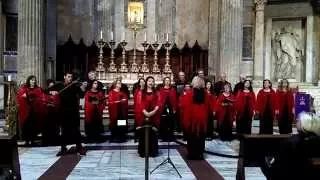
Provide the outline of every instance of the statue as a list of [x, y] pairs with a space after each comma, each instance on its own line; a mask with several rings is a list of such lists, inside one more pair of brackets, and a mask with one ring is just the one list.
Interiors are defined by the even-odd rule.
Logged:
[[275, 33], [272, 46], [273, 48], [275, 60], [275, 79], [284, 79], [282, 78], [291, 79], [295, 79], [296, 77], [296, 68], [297, 62], [301, 61], [302, 54], [303, 48], [301, 47], [299, 35], [290, 30], [289, 31], [290, 27], [283, 27], [280, 32]]

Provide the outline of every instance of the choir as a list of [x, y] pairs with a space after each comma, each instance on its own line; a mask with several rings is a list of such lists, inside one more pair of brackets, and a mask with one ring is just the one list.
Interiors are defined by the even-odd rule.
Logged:
[[[158, 135], [164, 142], [173, 137], [173, 130], [182, 131], [186, 140], [190, 159], [202, 159], [206, 137], [212, 139], [214, 132], [218, 132], [220, 139], [229, 141], [236, 137], [232, 130], [236, 128], [236, 134], [251, 134], [252, 121], [256, 116], [260, 122], [260, 134], [272, 134], [274, 122], [278, 122], [280, 134], [292, 133], [292, 125], [294, 118], [294, 93], [289, 87], [289, 82], [285, 79], [281, 80], [276, 91], [272, 88], [271, 80], [263, 80], [263, 86], [256, 96], [252, 88], [251, 81], [243, 78], [237, 85], [234, 93], [230, 84], [226, 79], [226, 75], [222, 73], [220, 81], [215, 83], [205, 78], [199, 70], [199, 75], [195, 76], [191, 83], [186, 80], [183, 72], [179, 72], [179, 78], [173, 87], [170, 77], [165, 77], [162, 84], [156, 88], [154, 78], [150, 76], [144, 79], [143, 74], [139, 76], [132, 92], [134, 103], [133, 107], [135, 126], [135, 138], [139, 141], [138, 152], [141, 157], [145, 157], [145, 141], [149, 140], [149, 156], [158, 156]], [[128, 113], [130, 94], [127, 86], [121, 82], [121, 77], [117, 78], [109, 88], [107, 93], [103, 91], [102, 83], [97, 80], [93, 72], [89, 72], [89, 79], [84, 84], [74, 80], [71, 72], [65, 74], [63, 83], [56, 83], [52, 80], [48, 81], [48, 86], [45, 91], [39, 87], [35, 76], [29, 76], [25, 84], [21, 85], [17, 93], [18, 110], [20, 137], [28, 145], [32, 144], [38, 134], [42, 132], [43, 144], [49, 144], [57, 141], [61, 129], [62, 138], [58, 141], [61, 146], [61, 151], [56, 155], [64, 155], [66, 151], [66, 145], [72, 143], [77, 145], [76, 151], [84, 154], [81, 144], [79, 106], [79, 98], [84, 98], [85, 132], [87, 138], [94, 141], [100, 138], [104, 130], [103, 123], [103, 112], [106, 106], [108, 107], [110, 123], [111, 141], [122, 142], [126, 140]], [[149, 134], [149, 138], [146, 139], [143, 129], [147, 126], [153, 127]]]

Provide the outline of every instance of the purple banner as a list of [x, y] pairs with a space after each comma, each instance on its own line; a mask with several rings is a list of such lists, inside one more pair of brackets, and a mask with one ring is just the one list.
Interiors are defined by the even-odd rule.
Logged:
[[299, 92], [298, 91], [295, 95], [295, 110], [296, 118], [299, 114], [300, 113], [304, 111], [305, 112], [310, 112], [311, 102], [311, 98], [310, 94]]

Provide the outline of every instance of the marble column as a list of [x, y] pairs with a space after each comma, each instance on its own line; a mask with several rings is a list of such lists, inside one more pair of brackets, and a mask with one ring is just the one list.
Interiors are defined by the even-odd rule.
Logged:
[[264, 16], [264, 10], [267, 0], [255, 0], [256, 12], [255, 23], [255, 35], [254, 48], [255, 46], [254, 53], [254, 77], [253, 77], [255, 81], [262, 81], [264, 78], [264, 73], [263, 69], [264, 61]]
[[26, 80], [29, 75], [35, 75], [37, 78], [40, 85], [44, 84], [45, 77], [44, 68], [45, 70], [44, 61], [44, 0], [23, 0], [19, 1], [18, 10], [19, 10], [18, 23], [18, 59], [17, 63], [18, 69], [18, 74], [17, 79], [19, 83]]
[[243, 0], [227, 0], [229, 1], [221, 0], [220, 21], [220, 40], [219, 44], [220, 72], [225, 72], [227, 75], [227, 80], [234, 84], [239, 80], [240, 68], [240, 62], [242, 58], [242, 41], [243, 31], [242, 27], [243, 7]]

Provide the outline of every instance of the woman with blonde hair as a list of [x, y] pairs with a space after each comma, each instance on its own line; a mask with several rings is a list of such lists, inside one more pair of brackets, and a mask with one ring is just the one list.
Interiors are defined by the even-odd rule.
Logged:
[[197, 76], [193, 78], [192, 83], [191, 83], [193, 87], [190, 93], [186, 94], [184, 98], [184, 102], [188, 105], [184, 107], [185, 116], [184, 119], [187, 123], [188, 127], [186, 127], [187, 139], [187, 143], [188, 155], [190, 159], [203, 159], [203, 154], [205, 146], [205, 138], [207, 134], [207, 127], [208, 113], [210, 104], [208, 95], [205, 91], [205, 83], [203, 79]]

